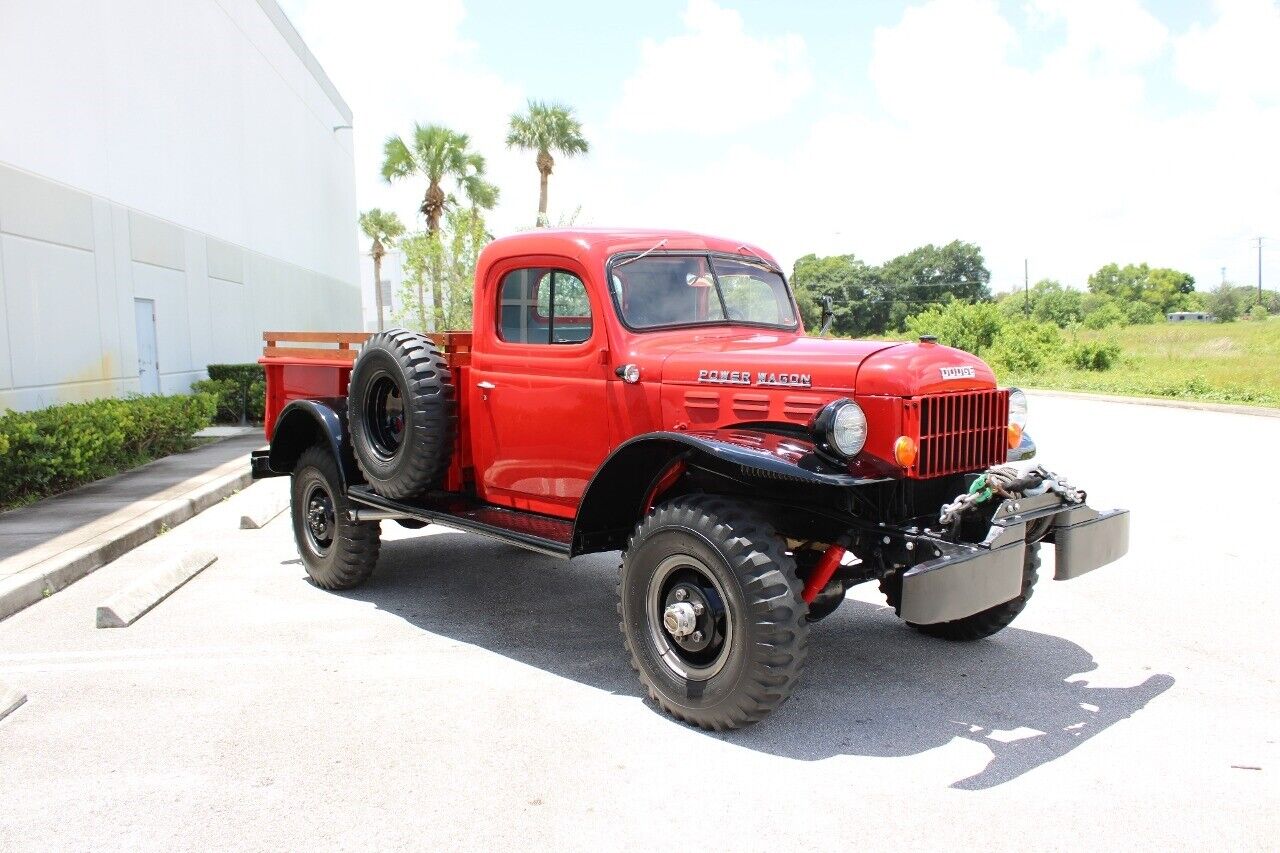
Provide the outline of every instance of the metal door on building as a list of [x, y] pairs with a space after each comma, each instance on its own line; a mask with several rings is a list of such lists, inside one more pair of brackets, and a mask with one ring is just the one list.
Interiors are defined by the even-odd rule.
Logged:
[[135, 299], [135, 320], [137, 339], [138, 373], [141, 394], [160, 394], [158, 363], [155, 306], [154, 299]]

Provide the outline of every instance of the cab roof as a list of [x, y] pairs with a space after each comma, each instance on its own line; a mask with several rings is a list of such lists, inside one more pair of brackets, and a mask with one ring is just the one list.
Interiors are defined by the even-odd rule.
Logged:
[[657, 251], [705, 251], [762, 258], [777, 268], [777, 261], [761, 248], [741, 241], [674, 229], [583, 227], [572, 228], [536, 229], [499, 238], [488, 244], [481, 253], [478, 266], [484, 267], [512, 257], [528, 255], [559, 255], [573, 258], [582, 263], [604, 263], [610, 256], [623, 252], [645, 251], [655, 248], [662, 240], [667, 242]]

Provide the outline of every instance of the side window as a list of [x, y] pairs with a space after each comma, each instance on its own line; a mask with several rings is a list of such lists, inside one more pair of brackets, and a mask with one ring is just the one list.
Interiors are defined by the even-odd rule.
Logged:
[[504, 276], [500, 289], [500, 302], [498, 314], [498, 334], [502, 340], [515, 343], [542, 344], [580, 343], [590, 338], [592, 328], [590, 306], [584, 283], [572, 273], [552, 268], [525, 268], [511, 271]]

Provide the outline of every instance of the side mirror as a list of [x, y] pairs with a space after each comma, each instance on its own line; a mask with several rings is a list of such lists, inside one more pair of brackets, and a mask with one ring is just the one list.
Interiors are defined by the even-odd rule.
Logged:
[[833, 299], [830, 295], [825, 295], [821, 297], [821, 323], [820, 336], [825, 337], [828, 333], [834, 318]]

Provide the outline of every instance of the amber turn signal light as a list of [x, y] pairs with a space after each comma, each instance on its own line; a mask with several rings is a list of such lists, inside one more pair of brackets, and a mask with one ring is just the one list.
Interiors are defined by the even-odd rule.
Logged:
[[1023, 432], [1022, 427], [1015, 423], [1010, 423], [1007, 430], [1008, 446], [1011, 449], [1017, 448], [1020, 444]]
[[905, 468], [911, 467], [917, 459], [917, 447], [915, 442], [909, 436], [901, 436], [894, 442], [894, 456], [899, 465]]

